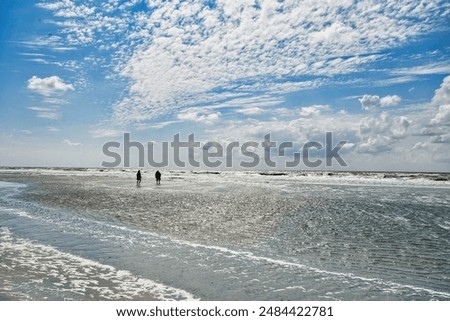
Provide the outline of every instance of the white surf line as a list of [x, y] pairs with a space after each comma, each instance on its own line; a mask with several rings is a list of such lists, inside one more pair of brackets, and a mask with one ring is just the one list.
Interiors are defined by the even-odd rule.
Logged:
[[[130, 299], [136, 296], [147, 294], [161, 300], [172, 300], [181, 299], [190, 301], [199, 300], [190, 293], [184, 290], [162, 284], [149, 279], [139, 277], [126, 270], [119, 270], [112, 266], [104, 264], [65, 252], [62, 252], [52, 246], [35, 243], [27, 239], [17, 237], [7, 228], [4, 227], [0, 229], [0, 252], [5, 251], [14, 253], [18, 251], [21, 255], [11, 259], [17, 264], [30, 270], [30, 275], [43, 273], [60, 279], [61, 283], [66, 283], [69, 281], [74, 288], [68, 290], [74, 293], [84, 293], [90, 289], [98, 291], [100, 295], [110, 299], [120, 299], [124, 296]], [[113, 283], [117, 294], [107, 286], [98, 286], [98, 279], [108, 281]], [[68, 271], [70, 275], [61, 275], [61, 269]]]
[[18, 187], [25, 187], [26, 185], [27, 184], [13, 182], [1, 181], [0, 182], [0, 188], [4, 188], [7, 187], [5, 188]]
[[34, 219], [36, 218], [32, 216], [28, 213], [24, 211], [18, 209], [6, 207], [4, 207], [0, 205], [0, 210], [17, 215], [23, 217], [25, 217], [30, 219]]

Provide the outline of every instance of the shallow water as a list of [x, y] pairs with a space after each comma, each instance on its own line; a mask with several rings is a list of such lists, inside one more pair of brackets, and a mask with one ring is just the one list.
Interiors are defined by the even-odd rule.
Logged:
[[133, 171], [109, 171], [11, 170], [0, 173], [0, 180], [23, 183], [0, 183], [0, 297], [19, 299], [83, 300], [148, 299], [185, 300], [450, 300], [450, 184], [424, 177], [341, 174], [329, 176], [317, 175], [261, 175], [254, 173], [197, 174], [189, 172], [164, 172], [162, 186], [156, 186], [144, 178], [141, 189], [134, 186]]

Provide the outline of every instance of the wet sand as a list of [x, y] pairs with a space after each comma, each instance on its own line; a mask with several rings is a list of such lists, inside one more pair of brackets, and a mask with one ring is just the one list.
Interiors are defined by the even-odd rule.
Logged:
[[[23, 194], [23, 199], [66, 211], [72, 211], [83, 216], [87, 215], [100, 220], [111, 220], [164, 235], [174, 236], [180, 239], [218, 245], [252, 243], [271, 234], [280, 216], [285, 212], [297, 210], [303, 203], [301, 197], [290, 199], [282, 196], [272, 190], [264, 180], [251, 184], [237, 180], [222, 182], [216, 180], [215, 175], [197, 175], [178, 173], [166, 174], [161, 185], [156, 185], [153, 180], [145, 177], [140, 187], [135, 186], [134, 173], [117, 177], [98, 174], [94, 176], [83, 177], [67, 175], [16, 175], [13, 181], [31, 184]], [[7, 180], [0, 175], [0, 180]]]

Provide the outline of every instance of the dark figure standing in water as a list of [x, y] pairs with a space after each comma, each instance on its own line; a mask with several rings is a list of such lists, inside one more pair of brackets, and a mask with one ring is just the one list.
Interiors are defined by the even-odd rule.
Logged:
[[141, 173], [139, 169], [136, 175], [137, 182], [137, 186], [140, 187], [141, 181]]
[[161, 177], [161, 173], [158, 171], [157, 170], [155, 174], [156, 184], [159, 185], [160, 185]]

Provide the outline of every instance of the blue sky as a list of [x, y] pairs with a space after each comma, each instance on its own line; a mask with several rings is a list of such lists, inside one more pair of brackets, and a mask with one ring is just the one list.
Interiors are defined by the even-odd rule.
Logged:
[[60, 1], [2, 1], [0, 5], [1, 22], [0, 43], [0, 166], [99, 166], [106, 157], [102, 153], [103, 143], [110, 141], [123, 142], [123, 132], [129, 132], [134, 141], [170, 142], [178, 132], [185, 141], [191, 132], [202, 144], [212, 140], [224, 145], [234, 140], [243, 143], [249, 141], [262, 142], [265, 134], [271, 133], [272, 140], [293, 142], [293, 152], [309, 141], [325, 142], [325, 132], [332, 132], [334, 141], [348, 141], [340, 152], [349, 167], [334, 169], [362, 170], [450, 171], [450, 4], [446, 1], [278, 1], [274, 0], [260, 1], [80, 1], [64, 0]]

